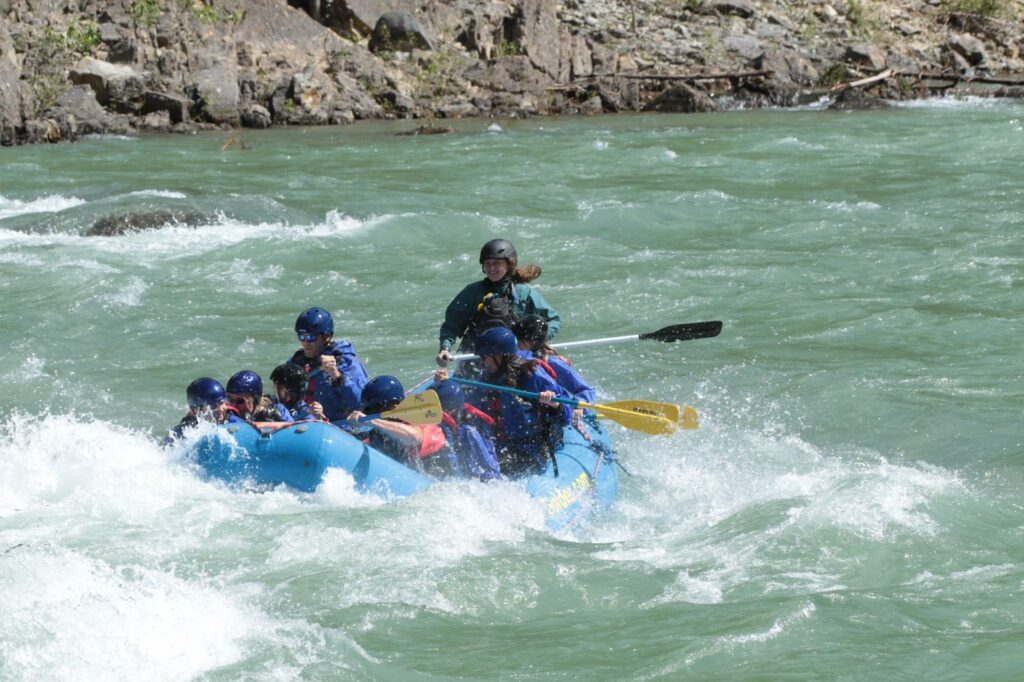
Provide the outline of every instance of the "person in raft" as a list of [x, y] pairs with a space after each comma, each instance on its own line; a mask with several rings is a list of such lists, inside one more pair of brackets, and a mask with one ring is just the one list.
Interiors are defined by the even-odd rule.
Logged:
[[[397, 460], [421, 470], [425, 469], [421, 460], [439, 452], [445, 444], [444, 434], [437, 425], [416, 425], [393, 418], [382, 417], [364, 422], [371, 427], [366, 438], [367, 444]], [[355, 423], [362, 417], [379, 414], [394, 408], [405, 399], [405, 392], [399, 380], [392, 375], [380, 375], [370, 380], [363, 389], [360, 409], [351, 412], [348, 416], [349, 423]]]
[[487, 391], [483, 394], [485, 401], [477, 406], [494, 418], [500, 426], [494, 434], [502, 474], [508, 478], [542, 472], [562, 441], [562, 428], [572, 422], [572, 407], [552, 401], [557, 397], [570, 397], [536, 361], [524, 358], [518, 354], [518, 344], [514, 333], [506, 327], [497, 327], [484, 331], [476, 341], [476, 350], [485, 369], [485, 382], [537, 393], [541, 396], [536, 401], [503, 392]]
[[292, 418], [287, 407], [271, 396], [263, 394], [263, 383], [261, 377], [256, 373], [250, 370], [243, 370], [231, 376], [227, 384], [226, 389], [228, 402], [236, 409], [241, 417], [250, 422], [291, 422]]
[[462, 387], [457, 383], [447, 378], [447, 370], [438, 370], [435, 380], [427, 389], [436, 391], [442, 407], [442, 421], [440, 427], [445, 436], [446, 444], [442, 450], [443, 457], [431, 458], [427, 461], [441, 464], [429, 472], [438, 477], [476, 478], [483, 481], [500, 478], [501, 472], [492, 436], [496, 420], [467, 402]]
[[310, 406], [315, 401], [322, 405], [324, 415], [332, 422], [342, 420], [352, 411], [359, 407], [363, 388], [367, 383], [368, 375], [353, 346], [347, 341], [333, 339], [334, 325], [332, 315], [324, 308], [312, 307], [300, 313], [294, 327], [302, 347], [288, 361], [304, 369], [307, 375], [308, 385], [303, 397]]
[[161, 446], [167, 446], [182, 438], [185, 430], [196, 427], [200, 421], [219, 424], [244, 421], [238, 413], [236, 409], [228, 404], [226, 391], [219, 382], [209, 377], [200, 377], [191, 382], [186, 389], [186, 396], [189, 409], [186, 415], [182, 419], [161, 442]]
[[537, 361], [571, 397], [584, 402], [595, 403], [596, 392], [576, 370], [568, 359], [558, 354], [548, 343], [548, 325], [542, 317], [533, 314], [524, 316], [511, 327], [518, 341], [518, 346], [523, 356]]
[[479, 261], [485, 277], [466, 286], [447, 306], [444, 319], [439, 332], [439, 351], [435, 359], [440, 366], [448, 366], [456, 339], [461, 337], [460, 351], [474, 352], [476, 339], [482, 331], [481, 326], [486, 320], [504, 317], [508, 325], [525, 314], [538, 314], [547, 321], [549, 338], [553, 338], [559, 330], [560, 316], [530, 284], [541, 275], [541, 268], [535, 265], [519, 269], [516, 249], [512, 243], [504, 239], [492, 239], [482, 246]]
[[289, 412], [292, 421], [325, 420], [322, 405], [315, 401], [308, 405], [304, 398], [307, 385], [307, 376], [304, 370], [296, 364], [289, 362], [278, 366], [271, 372], [271, 380], [274, 384], [277, 397]]

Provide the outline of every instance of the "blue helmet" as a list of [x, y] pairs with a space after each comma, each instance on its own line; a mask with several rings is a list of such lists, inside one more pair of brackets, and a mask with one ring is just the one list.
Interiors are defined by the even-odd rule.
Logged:
[[295, 323], [295, 331], [298, 333], [315, 334], [333, 334], [334, 330], [333, 318], [328, 310], [318, 307], [313, 307], [306, 310], [299, 315]]
[[380, 375], [372, 379], [364, 386], [361, 397], [362, 411], [367, 414], [372, 414], [384, 411], [402, 401], [405, 397], [404, 389], [396, 377], [389, 375]]
[[262, 381], [259, 375], [252, 371], [248, 370], [244, 370], [232, 375], [227, 384], [227, 392], [251, 395], [259, 397], [263, 394], [263, 388]]
[[202, 377], [196, 379], [189, 384], [186, 392], [188, 405], [192, 408], [217, 405], [226, 401], [227, 397], [224, 387], [217, 381], [208, 377]]
[[515, 334], [512, 330], [506, 327], [494, 327], [484, 331], [475, 341], [475, 351], [478, 356], [493, 355], [515, 355], [518, 350], [518, 346]]
[[460, 410], [464, 407], [465, 401], [464, 393], [462, 388], [457, 382], [450, 380], [445, 380], [441, 381], [434, 381], [427, 389], [434, 390], [437, 394], [441, 403], [443, 411], [451, 413]]

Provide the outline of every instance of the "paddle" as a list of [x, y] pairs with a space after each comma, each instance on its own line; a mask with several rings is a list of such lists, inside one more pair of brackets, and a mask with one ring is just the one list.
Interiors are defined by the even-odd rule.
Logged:
[[437, 393], [431, 389], [407, 397], [395, 407], [388, 411], [359, 417], [357, 422], [366, 422], [382, 418], [395, 418], [412, 424], [421, 425], [438, 424], [442, 418], [442, 408]]
[[[720, 320], [671, 325], [651, 332], [623, 336], [609, 337], [552, 344], [552, 348], [559, 350], [575, 347], [615, 343], [623, 341], [650, 340], [665, 342], [672, 342], [714, 337], [720, 334], [723, 324]], [[459, 354], [452, 356], [452, 360], [464, 360], [477, 357], [473, 354]]]
[[[629, 429], [653, 435], [672, 434], [678, 427], [677, 422], [656, 414], [625, 409], [621, 409], [611, 405], [594, 404], [567, 398], [555, 397], [552, 401], [576, 407], [590, 409], [594, 411], [598, 416], [612, 420]], [[451, 377], [452, 381], [465, 385], [508, 393], [535, 400], [540, 399], [540, 393], [533, 392], [456, 377]], [[633, 401], [640, 404], [645, 401]]]
[[683, 405], [681, 414], [679, 407], [675, 404], [633, 399], [607, 403], [608, 406], [646, 414], [652, 414], [663, 417], [678, 424], [681, 428], [689, 430], [697, 429], [699, 425], [699, 418], [696, 409], [688, 405]]

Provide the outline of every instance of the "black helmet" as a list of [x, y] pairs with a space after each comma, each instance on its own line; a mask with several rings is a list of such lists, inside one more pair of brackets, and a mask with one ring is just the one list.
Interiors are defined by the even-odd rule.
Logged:
[[510, 268], [515, 267], [517, 260], [517, 254], [514, 245], [510, 242], [504, 239], [493, 239], [484, 244], [481, 250], [479, 261], [482, 265], [486, 259], [504, 259], [508, 260], [510, 264]]
[[539, 315], [533, 314], [528, 314], [519, 319], [512, 327], [517, 338], [536, 344], [546, 341], [548, 336], [548, 324], [546, 320]]
[[296, 364], [288, 362], [278, 366], [273, 371], [270, 378], [273, 382], [286, 388], [292, 395], [294, 400], [304, 395], [307, 384], [307, 376], [304, 370]]

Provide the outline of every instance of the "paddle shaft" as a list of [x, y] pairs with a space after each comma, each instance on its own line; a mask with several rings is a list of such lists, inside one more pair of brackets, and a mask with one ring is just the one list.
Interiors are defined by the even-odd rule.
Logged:
[[[450, 380], [454, 381], [460, 384], [507, 393], [535, 400], [540, 400], [540, 393], [509, 387], [491, 384], [458, 377], [450, 377]], [[569, 405], [573, 407], [587, 407], [591, 405], [575, 399], [556, 397], [551, 400], [559, 403]]]
[[[677, 423], [661, 416], [626, 410], [599, 404], [593, 404], [569, 398], [554, 397], [552, 401], [577, 408], [586, 408], [594, 410], [600, 416], [612, 420], [630, 429], [654, 435], [668, 434], [674, 432], [677, 427]], [[455, 377], [450, 379], [461, 384], [507, 393], [535, 400], [540, 400], [540, 394], [515, 388], [491, 384]]]
[[[707, 322], [687, 323], [668, 326], [653, 332], [629, 335], [593, 339], [551, 344], [552, 348], [559, 350], [576, 347], [608, 344], [628, 341], [647, 340], [655, 340], [665, 342], [671, 342], [713, 337], [718, 335], [722, 328], [722, 321], [709, 321]], [[453, 356], [452, 361], [465, 360], [478, 357], [474, 354], [459, 354]]]

